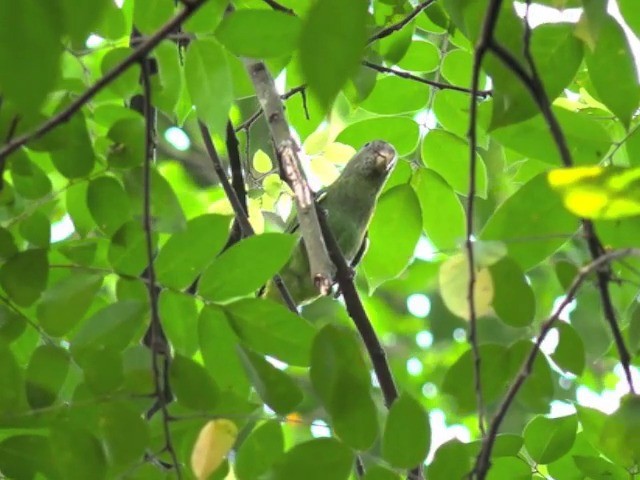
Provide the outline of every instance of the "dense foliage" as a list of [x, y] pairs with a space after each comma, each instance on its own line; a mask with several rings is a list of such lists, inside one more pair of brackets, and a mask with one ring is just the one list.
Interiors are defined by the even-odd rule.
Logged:
[[[242, 0], [92, 0], [0, 0], [0, 477], [15, 479], [341, 479], [390, 480], [402, 477], [438, 479], [628, 479], [640, 472], [639, 350], [640, 215], [640, 86], [631, 46], [640, 36], [639, 0], [610, 0], [613, 17], [602, 0], [539, 0], [530, 5], [510, 0]], [[282, 151], [266, 122], [243, 58], [262, 60], [277, 83], [313, 189], [330, 184], [350, 157], [366, 143], [379, 138], [393, 144], [400, 158], [381, 196], [369, 230], [369, 246], [355, 274], [359, 295], [350, 295], [348, 275], [342, 276], [339, 290], [294, 312], [255, 293], [285, 265], [298, 240], [281, 228], [293, 205], [292, 192], [278, 168]], [[245, 203], [254, 236], [233, 221]], [[544, 23], [565, 8], [573, 22]], [[231, 176], [233, 190], [222, 189], [220, 175]], [[607, 407], [594, 408], [593, 398], [610, 398]], [[387, 356], [371, 348], [379, 338]]]

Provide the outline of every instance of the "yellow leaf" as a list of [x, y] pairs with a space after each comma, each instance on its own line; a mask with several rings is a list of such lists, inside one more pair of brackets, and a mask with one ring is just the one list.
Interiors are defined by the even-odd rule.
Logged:
[[[458, 254], [445, 261], [440, 267], [439, 274], [440, 293], [447, 308], [456, 315], [464, 319], [469, 319], [469, 306], [467, 297], [469, 281], [469, 272], [467, 256], [463, 254]], [[492, 303], [494, 295], [493, 282], [488, 268], [476, 269], [476, 279], [474, 291], [474, 304], [477, 317], [483, 316], [492, 313]]]
[[222, 463], [234, 444], [238, 433], [237, 426], [232, 421], [225, 419], [218, 419], [207, 422], [200, 432], [192, 451], [191, 458], [191, 467], [198, 480], [206, 480]]
[[270, 171], [273, 167], [272, 162], [268, 154], [260, 149], [255, 152], [253, 159], [253, 166], [256, 171], [260, 173], [266, 173]]
[[310, 166], [313, 173], [320, 181], [324, 185], [328, 185], [334, 182], [338, 178], [339, 174], [338, 170], [333, 163], [329, 161], [323, 156], [317, 156], [311, 160]]
[[324, 152], [324, 157], [328, 160], [333, 163], [343, 164], [346, 163], [355, 155], [356, 151], [352, 146], [336, 142], [326, 146]]
[[603, 168], [598, 166], [591, 166], [589, 167], [578, 167], [554, 169], [548, 172], [548, 181], [552, 187], [561, 187], [574, 184], [581, 180], [599, 177], [603, 172]]

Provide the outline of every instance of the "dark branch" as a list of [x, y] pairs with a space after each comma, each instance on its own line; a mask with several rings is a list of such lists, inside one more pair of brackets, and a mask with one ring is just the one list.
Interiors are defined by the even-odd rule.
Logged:
[[[236, 133], [243, 130], [247, 131], [263, 113], [263, 109], [259, 109], [259, 110], [255, 112], [245, 121], [234, 129]], [[303, 102], [305, 102], [305, 91], [306, 85], [301, 85], [293, 88], [281, 96], [282, 101], [288, 99], [297, 93], [301, 93], [303, 96]]]
[[71, 117], [75, 113], [99, 92], [122, 74], [130, 67], [142, 59], [159, 43], [168, 35], [172, 33], [177, 26], [182, 24], [187, 19], [208, 0], [193, 0], [191, 1], [184, 1], [185, 7], [182, 11], [163, 26], [158, 31], [143, 42], [127, 57], [123, 61], [108, 72], [64, 109], [51, 117], [41, 124], [33, 131], [15, 138], [0, 149], [0, 157], [4, 157], [32, 140], [36, 139], [60, 125], [68, 121]]
[[[471, 89], [450, 84], [426, 79], [419, 76], [414, 75], [410, 73], [376, 64], [365, 60], [361, 63], [366, 67], [379, 72], [392, 74], [399, 77], [431, 86], [438, 89], [448, 90], [452, 90], [470, 94], [473, 93]], [[491, 95], [491, 91], [487, 90], [482, 90], [476, 89], [474, 96], [476, 97], [485, 98]]]
[[490, 0], [483, 22], [482, 31], [474, 52], [474, 58], [472, 74], [472, 83], [470, 103], [469, 140], [469, 183], [467, 197], [466, 235], [465, 244], [467, 255], [469, 282], [468, 283], [467, 298], [469, 314], [469, 332], [468, 339], [472, 349], [474, 364], [474, 386], [478, 416], [478, 425], [480, 433], [484, 437], [485, 433], [484, 424], [484, 402], [482, 394], [481, 371], [481, 361], [477, 333], [477, 316], [474, 297], [476, 282], [476, 273], [475, 258], [473, 246], [474, 218], [474, 211], [476, 188], [477, 164], [476, 160], [477, 140], [477, 102], [476, 97], [478, 93], [482, 63], [488, 49], [498, 17], [502, 0]]
[[[19, 116], [17, 115], [13, 117], [13, 118], [9, 127], [6, 138], [5, 143], [9, 143], [13, 137], [15, 133], [19, 120]], [[0, 155], [0, 192], [4, 187], [4, 174], [6, 167], [6, 163], [8, 154], [4, 155]]]
[[[162, 421], [165, 440], [165, 448], [171, 457], [177, 478], [182, 479], [181, 470], [177, 455], [173, 446], [169, 424], [170, 417], [167, 406], [167, 402], [171, 395], [168, 391], [168, 372], [170, 349], [160, 321], [158, 302], [158, 292], [154, 264], [154, 257], [151, 206], [151, 171], [155, 156], [155, 112], [151, 104], [151, 88], [149, 59], [144, 58], [140, 61], [142, 74], [141, 79], [143, 87], [143, 110], [145, 121], [145, 153], [143, 175], [143, 225], [147, 258], [147, 265], [148, 291], [150, 306], [150, 323], [148, 331], [148, 345], [151, 351], [155, 389], [158, 405], [162, 414]], [[162, 357], [163, 367], [159, 363]], [[151, 409], [148, 415], [153, 413]]]
[[274, 10], [278, 11], [294, 16], [296, 15], [294, 11], [291, 9], [284, 6], [280, 4], [274, 0], [262, 0], [267, 4]]
[[368, 45], [380, 39], [387, 37], [400, 30], [409, 23], [436, 0], [426, 0], [418, 5], [417, 7], [402, 20], [381, 30], [369, 38], [367, 43]]

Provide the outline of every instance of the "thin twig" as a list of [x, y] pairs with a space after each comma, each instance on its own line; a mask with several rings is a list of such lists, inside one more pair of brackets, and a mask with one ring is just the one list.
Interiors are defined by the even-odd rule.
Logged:
[[418, 5], [417, 7], [404, 18], [398, 22], [389, 26], [389, 27], [384, 28], [369, 38], [367, 44], [368, 45], [380, 39], [387, 37], [400, 30], [409, 23], [436, 0], [426, 0]]
[[[204, 123], [200, 121], [199, 127], [205, 146], [224, 191], [232, 207], [239, 226], [244, 237], [252, 236], [254, 232], [247, 215], [240, 200], [228, 180], [221, 163], [220, 159], [214, 146], [208, 129]], [[298, 313], [296, 305], [281, 277], [276, 274], [273, 278], [275, 284], [288, 308], [294, 313]]]
[[[5, 143], [9, 143], [13, 137], [17, 128], [20, 116], [15, 115], [10, 123], [5, 141]], [[0, 155], [0, 192], [4, 187], [4, 174], [6, 167], [6, 162], [9, 155]]]
[[[244, 212], [248, 215], [247, 196], [239, 149], [239, 143], [231, 121], [228, 120], [226, 130], [226, 146], [229, 159], [229, 163], [231, 168], [231, 184], [243, 208]], [[223, 249], [227, 249], [241, 239], [242, 233], [236, 217], [233, 224], [227, 243]]]
[[472, 74], [472, 82], [470, 104], [469, 137], [469, 182], [467, 198], [466, 234], [465, 247], [467, 252], [468, 270], [469, 276], [467, 296], [469, 315], [469, 342], [472, 349], [474, 364], [474, 385], [478, 415], [478, 427], [483, 438], [485, 434], [484, 419], [484, 402], [482, 394], [481, 371], [481, 358], [477, 335], [477, 315], [475, 305], [474, 294], [476, 283], [476, 270], [473, 244], [474, 222], [474, 209], [476, 189], [476, 176], [477, 166], [476, 161], [477, 139], [476, 123], [477, 113], [477, 102], [476, 98], [479, 87], [481, 66], [488, 49], [498, 17], [502, 0], [490, 0], [483, 22], [482, 31], [474, 52], [474, 58]]
[[[397, 398], [398, 393], [384, 349], [367, 315], [356, 289], [353, 277], [353, 271], [347, 263], [335, 237], [328, 224], [326, 214], [321, 207], [316, 207], [321, 229], [331, 260], [336, 268], [336, 279], [345, 302], [347, 311], [359, 333], [367, 351], [377, 380], [383, 395], [385, 405], [388, 410]], [[417, 480], [423, 478], [421, 465], [410, 471], [410, 479]]]
[[640, 123], [639, 123], [629, 130], [625, 136], [621, 140], [614, 143], [614, 148], [607, 156], [604, 160], [604, 162], [608, 162], [612, 161], [615, 154], [629, 139], [633, 135], [640, 130]]
[[[260, 107], [260, 109], [253, 113], [250, 117], [237, 127], [235, 129], [236, 133], [243, 130], [247, 131], [263, 113], [263, 111]], [[281, 96], [282, 100], [287, 100], [295, 94], [300, 92], [303, 96], [303, 103], [304, 101], [304, 94], [306, 85], [302, 85], [293, 88]]]
[[95, 83], [65, 108], [42, 123], [32, 131], [14, 139], [0, 149], [0, 157], [6, 156], [27, 143], [42, 136], [58, 126], [68, 121], [71, 117], [75, 113], [99, 92], [122, 74], [130, 67], [138, 62], [178, 26], [191, 16], [191, 15], [208, 0], [193, 0], [185, 2], [185, 8], [163, 26], [155, 33], [144, 41], [127, 57], [104, 75]]
[[489, 426], [487, 435], [484, 440], [473, 471], [474, 476], [479, 480], [484, 479], [489, 469], [492, 449], [501, 424], [516, 396], [525, 381], [531, 373], [533, 365], [544, 340], [566, 307], [572, 302], [581, 286], [591, 273], [595, 272], [596, 274], [613, 261], [628, 256], [640, 257], [640, 249], [633, 248], [608, 251], [579, 270], [561, 303], [557, 306], [555, 310], [542, 325], [538, 336], [514, 381], [510, 385], [509, 389]]
[[294, 16], [296, 15], [294, 11], [291, 9], [284, 6], [280, 4], [274, 0], [262, 0], [267, 4], [274, 10], [278, 11]]
[[[361, 63], [366, 67], [379, 72], [392, 74], [399, 77], [431, 86], [435, 88], [446, 90], [452, 90], [470, 94], [473, 93], [471, 89], [450, 84], [426, 79], [407, 72], [380, 65], [365, 60]], [[493, 93], [489, 90], [483, 90], [477, 89], [474, 94], [475, 97], [485, 98]]]
[[[145, 121], [145, 154], [143, 176], [143, 225], [147, 258], [148, 291], [150, 307], [149, 344], [152, 357], [152, 366], [157, 399], [162, 415], [163, 430], [165, 438], [165, 447], [171, 458], [178, 479], [182, 478], [181, 470], [177, 455], [173, 446], [169, 424], [169, 416], [166, 391], [168, 370], [168, 360], [170, 353], [160, 320], [158, 308], [158, 290], [156, 286], [156, 279], [154, 263], [154, 258], [151, 205], [151, 170], [155, 155], [155, 112], [151, 104], [151, 85], [148, 59], [144, 58], [140, 61], [142, 71], [141, 80], [143, 87], [143, 110]], [[159, 363], [160, 357], [164, 359], [163, 369]]]

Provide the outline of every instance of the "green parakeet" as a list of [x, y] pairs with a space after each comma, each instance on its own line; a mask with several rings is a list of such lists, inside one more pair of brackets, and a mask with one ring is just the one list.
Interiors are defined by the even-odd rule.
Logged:
[[[319, 206], [325, 210], [328, 223], [348, 263], [352, 263], [364, 242], [366, 233], [379, 195], [396, 162], [396, 152], [391, 144], [378, 140], [367, 144], [350, 159], [338, 179], [333, 183], [320, 195]], [[319, 292], [311, 280], [307, 252], [301, 239], [290, 259], [280, 274], [296, 304], [302, 305], [311, 301], [319, 296]], [[263, 297], [282, 302], [279, 292], [271, 280], [262, 293]], [[297, 231], [297, 223], [293, 223], [286, 231], [293, 232]]]

